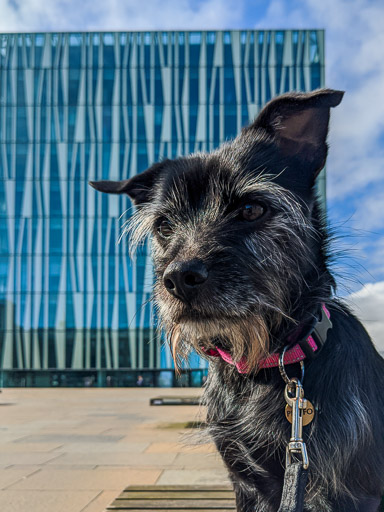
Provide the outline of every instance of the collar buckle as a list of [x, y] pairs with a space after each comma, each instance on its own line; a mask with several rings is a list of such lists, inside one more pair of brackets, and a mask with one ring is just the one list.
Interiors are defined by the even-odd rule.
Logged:
[[329, 317], [329, 314], [323, 303], [321, 310], [321, 319], [315, 318], [308, 330], [306, 335], [298, 342], [306, 357], [310, 360], [317, 358], [327, 339], [327, 334], [329, 329], [331, 329], [333, 325]]

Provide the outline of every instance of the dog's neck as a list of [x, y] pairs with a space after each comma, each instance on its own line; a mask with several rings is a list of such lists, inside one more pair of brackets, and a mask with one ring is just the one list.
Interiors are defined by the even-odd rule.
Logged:
[[[324, 303], [322, 302], [319, 315], [317, 310], [313, 315], [310, 323], [303, 323], [297, 326], [294, 333], [292, 333], [284, 340], [286, 353], [277, 351], [260, 360], [258, 364], [258, 369], [265, 369], [280, 366], [280, 364], [287, 365], [297, 363], [307, 359], [311, 360], [318, 356], [319, 353], [326, 341], [328, 329], [332, 328], [332, 324], [329, 311]], [[204, 350], [207, 355], [220, 358], [227, 363], [236, 367], [237, 371], [245, 374], [250, 372], [248, 361], [245, 356], [238, 361], [233, 360], [231, 353], [221, 347], [218, 346], [214, 349]]]

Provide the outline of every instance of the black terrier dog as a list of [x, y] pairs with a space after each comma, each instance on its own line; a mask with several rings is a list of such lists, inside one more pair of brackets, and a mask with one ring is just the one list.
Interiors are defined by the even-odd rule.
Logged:
[[95, 189], [109, 193], [127, 193], [138, 207], [131, 224], [131, 244], [137, 244], [148, 235], [153, 235], [153, 255], [156, 275], [155, 298], [162, 324], [169, 336], [175, 360], [179, 361], [192, 347], [211, 361], [205, 392], [208, 428], [227, 466], [234, 485], [238, 512], [274, 512], [279, 508], [284, 478], [286, 446], [290, 438], [291, 427], [284, 415], [284, 382], [277, 366], [280, 355], [281, 374], [302, 379], [298, 362], [305, 357], [305, 397], [310, 399], [316, 411], [313, 421], [303, 429], [309, 457], [309, 475], [304, 507], [305, 511], [372, 512], [377, 510], [384, 484], [384, 364], [363, 327], [344, 305], [334, 298], [335, 282], [329, 267], [331, 254], [327, 233], [314, 189], [315, 179], [325, 163], [330, 109], [341, 102], [343, 92], [323, 89], [306, 94], [291, 93], [273, 99], [237, 138], [209, 154], [200, 153], [156, 164], [141, 174], [120, 182], [103, 181], [90, 183]]

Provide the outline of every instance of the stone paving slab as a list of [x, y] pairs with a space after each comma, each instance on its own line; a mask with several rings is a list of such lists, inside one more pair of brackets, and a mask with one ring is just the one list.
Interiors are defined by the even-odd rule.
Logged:
[[112, 490], [119, 491], [128, 485], [134, 485], [142, 483], [143, 481], [149, 484], [155, 484], [161, 473], [161, 470], [129, 469], [123, 468], [119, 469], [89, 470], [77, 470], [69, 469], [65, 470], [43, 469], [27, 478], [19, 481], [7, 489], [16, 490], [75, 490]]
[[218, 453], [202, 454], [183, 453], [179, 453], [176, 457], [173, 466], [178, 467], [185, 469], [200, 469], [203, 465], [204, 469], [221, 469], [225, 470], [224, 464], [221, 458]]
[[215, 469], [215, 471], [199, 469], [193, 470], [164, 470], [156, 483], [158, 485], [220, 485], [231, 484], [225, 470], [219, 470]]
[[[119, 435], [102, 435], [70, 434], [64, 433], [66, 434], [49, 434], [39, 435], [41, 434], [26, 436], [22, 438], [18, 438], [14, 443], [42, 443], [46, 444], [47, 442], [58, 443], [61, 445], [64, 443], [82, 443], [80, 444], [89, 443], [114, 443], [123, 439], [123, 436]], [[62, 432], [65, 431], [65, 427], [63, 427]]]
[[38, 465], [47, 463], [51, 461], [57, 460], [60, 454], [51, 452], [25, 452], [23, 453], [19, 451], [15, 453], [11, 451], [5, 452], [0, 452], [0, 457], [2, 464], [9, 465]]
[[82, 512], [100, 512], [104, 511], [107, 506], [116, 498], [116, 491], [104, 491], [99, 493], [95, 499], [88, 504], [85, 508], [80, 511]]
[[[50, 470], [63, 470], [68, 471], [69, 467], [70, 467], [72, 471], [78, 471], [80, 470], [89, 471], [97, 469], [98, 467], [97, 465], [83, 464], [68, 466], [67, 464], [61, 465], [60, 464], [60, 458], [59, 460], [58, 458], [57, 463], [51, 464], [49, 466]], [[39, 466], [38, 469], [42, 469], [42, 466]], [[110, 468], [112, 466], [107, 466], [106, 469]]]
[[[50, 443], [48, 442], [44, 443], [42, 442], [37, 444], [35, 443], [26, 443], [18, 442], [8, 443], [0, 442], [0, 462], [2, 459], [3, 454], [10, 453], [16, 454], [18, 453], [27, 454], [37, 452], [52, 452], [55, 450], [60, 449], [63, 445], [60, 443]], [[0, 435], [1, 442], [2, 440], [3, 442], [1, 434]]]
[[[132, 437], [130, 442], [123, 443], [101, 442], [100, 441], [94, 442], [88, 442], [66, 443], [57, 447], [56, 452], [73, 453], [79, 454], [84, 453], [88, 454], [93, 453], [122, 453], [127, 452], [135, 454], [146, 452], [146, 449], [152, 445], [148, 442], [144, 443], [142, 442], [132, 443]], [[173, 453], [169, 451], [165, 453]]]
[[154, 430], [146, 430], [144, 431], [138, 429], [132, 432], [125, 432], [125, 437], [121, 437], [117, 444], [131, 443], [133, 438], [134, 439], [141, 443], [144, 442], [148, 443], [157, 442], [170, 442], [171, 439], [172, 441], [177, 438], [178, 442], [183, 442], [182, 439], [185, 435], [185, 430], [176, 430], [171, 432], [168, 430], [152, 429]]
[[202, 390], [192, 389], [69, 389], [5, 389], [0, 397], [0, 401], [14, 404], [1, 409], [0, 422], [0, 490], [0, 511], [8, 512], [102, 512], [124, 488], [130, 485], [175, 485], [180, 484], [219, 485], [228, 483], [226, 471], [212, 444], [198, 437], [196, 429], [186, 428], [188, 423], [204, 419], [204, 408], [193, 406], [172, 406], [149, 407], [149, 399], [160, 394], [174, 396], [194, 396]]
[[[85, 507], [95, 499], [98, 494], [94, 491], [23, 491], [7, 490], [0, 492], [0, 510], [7, 512], [79, 512], [85, 510], [89, 511]], [[102, 512], [102, 507], [94, 512]]]
[[[0, 489], [3, 489], [15, 483], [20, 481], [24, 481], [29, 476], [35, 473], [39, 468], [34, 468], [28, 467], [30, 468], [8, 468], [0, 470]], [[1, 506], [0, 509], [1, 511]]]
[[[147, 453], [200, 453], [198, 454], [207, 453], [215, 453], [217, 448], [212, 444], [206, 444], [191, 446], [180, 443], [172, 442], [174, 443], [159, 442], [151, 443], [145, 451]], [[120, 442], [119, 446], [122, 444]]]
[[8, 430], [9, 429], [0, 429], [0, 441], [3, 445], [6, 443], [12, 443], [20, 441], [25, 437], [25, 433], [21, 432], [19, 428], [18, 427], [18, 432], [17, 434], [11, 433], [12, 429]]
[[[100, 425], [96, 425], [92, 426], [86, 425], [83, 426], [81, 425], [74, 427], [67, 428], [65, 429], [68, 435], [72, 435], [76, 436], [77, 435], [98, 436], [106, 432], [110, 427], [111, 422]], [[51, 428], [50, 427], [39, 430], [39, 433], [43, 435], [47, 434], [52, 436], [59, 435], [63, 432], [63, 427], [55, 427]]]
[[[100, 466], [95, 466], [95, 471], [105, 471], [103, 470], [112, 471], [117, 471], [115, 472], [122, 471], [133, 471], [133, 468], [129, 466], [124, 466], [98, 465]], [[145, 467], [145, 471], [153, 470], [154, 471], [159, 472], [159, 470], [161, 475], [162, 469], [163, 468], [155, 467]]]
[[[176, 457], [176, 454], [163, 454], [160, 458], [158, 454], [138, 453], [137, 452], [131, 453], [126, 452], [122, 453], [111, 452], [111, 453], [106, 452], [98, 453], [90, 452], [88, 453], [66, 453], [58, 454], [53, 460], [53, 464], [68, 465], [75, 466], [79, 464], [102, 465], [127, 466], [135, 467], [167, 467], [171, 466]], [[48, 467], [50, 464], [48, 461]]]

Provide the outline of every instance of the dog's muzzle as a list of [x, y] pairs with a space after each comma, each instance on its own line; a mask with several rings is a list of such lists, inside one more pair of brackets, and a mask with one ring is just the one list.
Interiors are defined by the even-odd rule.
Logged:
[[170, 294], [185, 302], [188, 302], [195, 297], [207, 280], [208, 276], [208, 270], [202, 261], [195, 259], [196, 260], [184, 261], [177, 261], [170, 264], [165, 271], [163, 277], [163, 282], [166, 289]]

